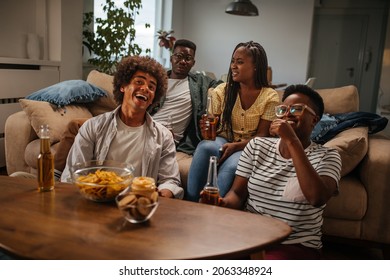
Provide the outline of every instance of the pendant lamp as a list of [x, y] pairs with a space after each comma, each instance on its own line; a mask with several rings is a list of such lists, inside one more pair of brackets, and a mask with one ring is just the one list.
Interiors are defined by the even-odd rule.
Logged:
[[256, 6], [249, 0], [234, 0], [236, 1], [230, 3], [227, 7], [225, 11], [226, 13], [235, 15], [248, 16], [258, 16], [258, 10]]

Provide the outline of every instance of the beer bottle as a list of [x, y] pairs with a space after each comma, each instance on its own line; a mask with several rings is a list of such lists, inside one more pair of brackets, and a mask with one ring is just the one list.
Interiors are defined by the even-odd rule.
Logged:
[[205, 119], [205, 123], [206, 129], [205, 127], [206, 132], [204, 136], [205, 141], [206, 140], [215, 140], [216, 138], [216, 129], [217, 119], [214, 114], [213, 109], [212, 98], [210, 94], [209, 94], [207, 99], [206, 112], [203, 116], [204, 121]]
[[54, 156], [51, 152], [50, 147], [50, 133], [49, 128], [47, 124], [40, 126], [40, 131], [39, 135], [40, 139], [40, 153], [38, 156], [38, 189], [42, 192], [46, 191], [50, 191], [54, 189]]
[[202, 196], [202, 203], [216, 205], [218, 205], [219, 193], [219, 189], [217, 183], [217, 157], [215, 156], [211, 156], [209, 162], [207, 182], [203, 189]]

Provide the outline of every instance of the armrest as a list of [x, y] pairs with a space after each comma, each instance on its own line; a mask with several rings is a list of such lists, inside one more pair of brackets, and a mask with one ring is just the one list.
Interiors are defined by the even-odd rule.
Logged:
[[5, 151], [7, 171], [8, 174], [12, 174], [13, 172], [20, 171], [30, 172], [30, 168], [25, 161], [25, 150], [27, 145], [33, 140], [39, 138], [35, 132], [32, 127], [28, 118], [24, 111], [20, 111], [13, 114], [8, 117], [5, 123]]
[[362, 161], [359, 167], [359, 172], [360, 178], [367, 191], [368, 199], [368, 208], [362, 224], [362, 237], [363, 239], [368, 236], [377, 236], [378, 238], [377, 242], [390, 243], [390, 158], [390, 139], [379, 135], [369, 135], [369, 145], [367, 154]]

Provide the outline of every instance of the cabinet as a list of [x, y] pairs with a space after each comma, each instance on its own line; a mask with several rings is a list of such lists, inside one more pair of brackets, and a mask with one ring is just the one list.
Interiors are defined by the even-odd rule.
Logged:
[[0, 167], [5, 167], [4, 133], [5, 121], [9, 115], [21, 110], [18, 100], [37, 90], [54, 84], [60, 81], [59, 63], [47, 61], [36, 61], [24, 59], [4, 58], [0, 58]]

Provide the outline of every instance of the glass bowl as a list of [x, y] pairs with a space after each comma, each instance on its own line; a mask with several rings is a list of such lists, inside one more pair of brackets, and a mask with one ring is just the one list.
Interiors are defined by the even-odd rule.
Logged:
[[81, 195], [87, 199], [97, 202], [104, 202], [113, 201], [117, 195], [129, 186], [134, 178], [133, 173], [134, 169], [132, 165], [125, 163], [107, 160], [101, 161], [95, 160], [76, 164], [72, 167], [72, 181], [78, 188]]
[[[149, 220], [153, 215], [157, 209], [159, 204], [158, 199], [159, 196], [156, 188], [153, 179], [148, 177], [135, 177], [133, 180], [133, 184], [119, 194], [115, 199], [118, 207], [121, 212], [126, 220], [132, 223], [141, 223]], [[146, 187], [139, 184], [137, 182], [144, 183], [148, 181], [153, 183], [147, 184]]]

